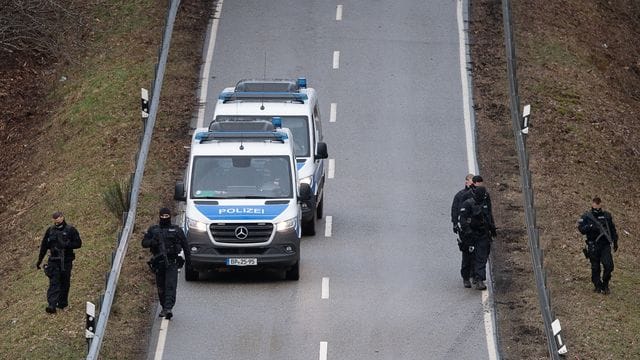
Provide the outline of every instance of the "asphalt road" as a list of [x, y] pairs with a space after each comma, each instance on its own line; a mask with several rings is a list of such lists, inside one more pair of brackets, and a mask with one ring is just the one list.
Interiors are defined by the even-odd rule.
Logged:
[[[218, 274], [195, 283], [186, 283], [181, 273], [174, 317], [160, 333], [164, 359], [489, 359], [480, 291], [463, 288], [459, 274], [460, 255], [451, 230], [449, 215], [452, 197], [461, 186], [468, 171], [460, 71], [458, 26], [455, 1], [430, 0], [346, 1], [339, 7], [331, 1], [270, 0], [226, 0], [222, 6], [208, 86], [205, 119], [210, 119], [218, 92], [242, 78], [294, 78], [304, 75], [319, 94], [325, 135], [333, 165], [325, 189], [325, 218], [318, 225], [317, 236], [302, 238], [301, 281], [283, 282], [277, 273]], [[161, 321], [156, 321], [153, 338], [157, 339]], [[330, 116], [332, 102], [335, 106], [335, 118]], [[156, 342], [150, 348], [151, 358], [157, 347]]]

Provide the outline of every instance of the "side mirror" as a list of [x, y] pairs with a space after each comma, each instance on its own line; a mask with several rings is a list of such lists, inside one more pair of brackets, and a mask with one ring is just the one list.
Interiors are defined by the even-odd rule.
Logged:
[[327, 147], [326, 143], [322, 142], [318, 142], [315, 156], [316, 159], [326, 159], [328, 156]]
[[177, 181], [175, 185], [174, 194], [174, 200], [179, 201], [186, 201], [186, 196], [184, 182], [182, 181]]
[[299, 189], [299, 201], [306, 202], [310, 200], [311, 200], [312, 194], [311, 188], [309, 184], [305, 183], [301, 183]]

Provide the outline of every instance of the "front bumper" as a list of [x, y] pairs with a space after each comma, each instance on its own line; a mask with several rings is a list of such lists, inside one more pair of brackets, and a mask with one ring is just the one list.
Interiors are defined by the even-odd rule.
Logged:
[[190, 267], [197, 271], [204, 271], [236, 267], [227, 265], [227, 259], [232, 258], [253, 258], [257, 259], [257, 266], [248, 266], [245, 268], [254, 268], [271, 267], [286, 268], [294, 265], [300, 260], [300, 241], [294, 229], [290, 231], [282, 232], [276, 232], [272, 240], [269, 244], [244, 244], [241, 246], [237, 246], [214, 245], [210, 239], [208, 233], [190, 231], [187, 236], [187, 240], [191, 253]]

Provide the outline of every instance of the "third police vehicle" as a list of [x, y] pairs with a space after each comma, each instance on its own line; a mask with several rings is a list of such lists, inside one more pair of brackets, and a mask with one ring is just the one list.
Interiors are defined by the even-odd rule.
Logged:
[[238, 267], [274, 268], [285, 269], [286, 279], [299, 280], [299, 272], [302, 202], [311, 200], [311, 187], [305, 183], [298, 185], [295, 157], [291, 132], [281, 126], [282, 120], [275, 118], [271, 121], [226, 122], [222, 121], [213, 123], [207, 128], [196, 129], [192, 141], [189, 161], [184, 181], [177, 181], [175, 191], [175, 200], [186, 201], [184, 225], [191, 254], [191, 262], [186, 264], [185, 275], [187, 281], [198, 280], [200, 272]]
[[289, 129], [293, 134], [299, 182], [309, 184], [312, 190], [312, 199], [304, 203], [302, 209], [302, 234], [307, 235], [315, 235], [316, 218], [321, 219], [323, 215], [325, 171], [325, 160], [328, 156], [326, 143], [323, 142], [322, 128], [317, 95], [315, 89], [307, 87], [307, 82], [305, 78], [300, 78], [296, 80], [241, 80], [233, 87], [226, 88], [220, 93], [216, 106], [212, 123], [223, 121], [253, 121], [257, 119], [271, 119], [274, 115], [282, 118], [282, 126]]

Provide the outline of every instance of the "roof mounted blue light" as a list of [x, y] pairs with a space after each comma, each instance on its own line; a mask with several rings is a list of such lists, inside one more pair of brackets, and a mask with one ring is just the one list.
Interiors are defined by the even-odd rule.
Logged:
[[218, 99], [224, 102], [233, 101], [247, 100], [254, 101], [258, 100], [271, 101], [286, 100], [302, 102], [308, 100], [307, 94], [302, 93], [282, 92], [226, 92], [222, 91], [219, 96]]
[[283, 142], [288, 139], [287, 133], [282, 131], [207, 131], [195, 133], [195, 139], [201, 143], [206, 141], [217, 140], [231, 140], [256, 141], [273, 140]]
[[282, 121], [281, 117], [272, 117], [272, 119], [271, 121], [274, 127], [277, 128], [281, 128], [282, 126]]
[[307, 86], [307, 81], [305, 77], [299, 77], [297, 80], [297, 84], [299, 88], [306, 88]]

